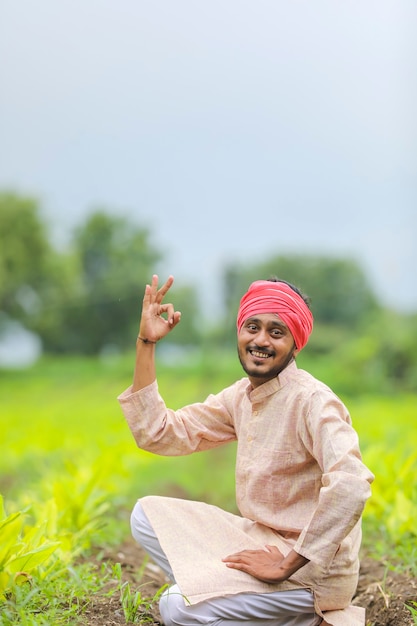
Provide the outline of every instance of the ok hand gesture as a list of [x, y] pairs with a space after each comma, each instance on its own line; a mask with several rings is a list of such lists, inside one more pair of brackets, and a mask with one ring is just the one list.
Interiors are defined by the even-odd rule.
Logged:
[[151, 284], [146, 285], [143, 301], [142, 312], [139, 331], [139, 337], [146, 342], [155, 343], [164, 337], [180, 322], [181, 314], [179, 311], [175, 311], [173, 304], [169, 303], [164, 304], [163, 299], [172, 285], [174, 280], [173, 276], [169, 276], [166, 282], [158, 289], [158, 275], [153, 275]]

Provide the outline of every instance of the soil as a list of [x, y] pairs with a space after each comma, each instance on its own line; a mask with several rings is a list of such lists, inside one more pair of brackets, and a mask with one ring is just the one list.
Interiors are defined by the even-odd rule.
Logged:
[[[357, 593], [353, 603], [366, 608], [366, 626], [414, 626], [416, 622], [407, 606], [417, 602], [417, 579], [396, 571], [387, 570], [384, 564], [365, 556], [361, 564], [361, 570]], [[120, 563], [122, 568], [122, 581], [130, 584], [132, 593], [139, 590], [143, 599], [149, 600], [145, 604], [145, 609], [136, 623], [155, 625], [162, 624], [158, 609], [158, 601], [150, 601], [167, 581], [160, 569], [146, 559], [143, 550], [132, 540], [128, 540], [117, 549], [98, 553], [94, 560], [99, 571], [104, 562], [109, 565]], [[135, 622], [126, 622], [118, 590], [118, 582], [116, 579], [109, 582], [104, 590], [92, 596], [91, 601], [85, 608], [83, 624], [90, 626], [124, 626]]]

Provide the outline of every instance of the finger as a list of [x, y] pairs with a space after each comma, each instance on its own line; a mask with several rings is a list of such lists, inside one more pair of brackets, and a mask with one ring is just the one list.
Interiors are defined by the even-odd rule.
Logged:
[[168, 311], [167, 320], [172, 330], [180, 321], [181, 319], [181, 312], [179, 311], [175, 311], [172, 307], [172, 315], [170, 311], [169, 313]]
[[247, 571], [247, 565], [242, 563], [226, 562], [225, 564], [227, 568], [235, 569], [243, 571]]
[[175, 327], [181, 320], [181, 312], [177, 311], [174, 314], [172, 326]]
[[153, 299], [155, 293], [156, 293], [158, 282], [158, 277], [157, 275], [153, 275], [152, 280], [150, 284], [146, 284], [145, 287], [143, 299], [143, 303], [150, 304]]
[[249, 555], [258, 553], [260, 551], [256, 550], [245, 550], [229, 555], [222, 560], [226, 560], [233, 559], [238, 559]]
[[230, 555], [228, 556], [223, 558], [222, 561], [224, 562], [228, 562], [232, 563], [235, 562], [239, 562], [241, 559], [242, 558], [238, 555]]
[[266, 545], [265, 547], [268, 552], [278, 554], [282, 557], [283, 557], [283, 555], [277, 546], [273, 545]]
[[170, 303], [165, 306], [167, 317], [168, 323], [172, 326], [174, 319], [174, 308], [173, 304]]
[[172, 285], [174, 281], [174, 278], [171, 274], [166, 281], [160, 288], [157, 292], [156, 294], [158, 303], [159, 301], [160, 303]]
[[156, 316], [160, 316], [164, 315], [168, 323], [172, 326], [176, 320], [176, 324], [180, 320], [177, 318], [181, 316], [180, 311], [176, 312], [172, 303], [168, 303], [164, 304], [161, 303], [158, 307], [157, 311], [155, 313]]
[[227, 561], [231, 563], [246, 563], [251, 560], [250, 559], [250, 555], [245, 552], [239, 552], [236, 554], [231, 554], [231, 555], [224, 558], [223, 561]]
[[226, 561], [227, 561], [235, 559], [239, 557], [240, 557], [241, 553], [234, 553], [236, 554], [229, 555], [225, 557], [221, 560]]
[[152, 289], [151, 285], [147, 284], [145, 287], [142, 304], [142, 314], [143, 314], [148, 310], [149, 310], [152, 304], [152, 298], [151, 293]]
[[152, 295], [155, 295], [157, 293], [158, 287], [159, 278], [157, 274], [153, 274], [150, 286], [150, 291]]

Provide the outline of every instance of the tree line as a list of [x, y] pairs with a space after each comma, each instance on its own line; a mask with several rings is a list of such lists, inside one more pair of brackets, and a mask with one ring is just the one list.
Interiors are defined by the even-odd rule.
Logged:
[[[163, 255], [152, 242], [151, 231], [127, 218], [115, 216], [103, 210], [92, 211], [73, 231], [65, 249], [56, 249], [36, 198], [3, 191], [0, 195], [0, 334], [9, 320], [17, 321], [40, 337], [44, 352], [67, 354], [73, 353], [95, 355], [107, 349], [127, 350], [136, 336], [142, 296], [141, 290], [164, 260]], [[417, 314], [408, 315], [388, 310], [381, 305], [360, 265], [354, 259], [299, 255], [277, 256], [256, 264], [229, 263], [224, 269], [222, 278], [223, 310], [215, 326], [198, 325], [199, 313], [198, 293], [195, 286], [187, 284], [173, 288], [172, 299], [188, 323], [180, 324], [169, 340], [184, 346], [199, 345], [218, 348], [234, 344], [236, 310], [239, 299], [253, 280], [275, 276], [294, 283], [312, 298], [311, 305], [315, 320], [315, 329], [309, 344], [309, 355], [318, 357], [324, 354], [344, 364], [347, 378], [362, 368], [382, 382], [387, 380], [391, 386], [414, 390], [417, 386]]]

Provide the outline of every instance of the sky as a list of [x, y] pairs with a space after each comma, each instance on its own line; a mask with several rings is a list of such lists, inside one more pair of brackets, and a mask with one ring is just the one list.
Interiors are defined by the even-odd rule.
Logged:
[[160, 277], [173, 273], [177, 281], [198, 284], [207, 314], [214, 315], [220, 294], [220, 276], [225, 263], [254, 264], [280, 254], [312, 254], [353, 258], [360, 263], [382, 303], [404, 312], [417, 310], [417, 36], [417, 3], [413, 0], [317, 0], [151, 0], [2, 0], [0, 14], [0, 189], [37, 197], [58, 245], [97, 207], [128, 218], [150, 229], [155, 246], [165, 255]]

